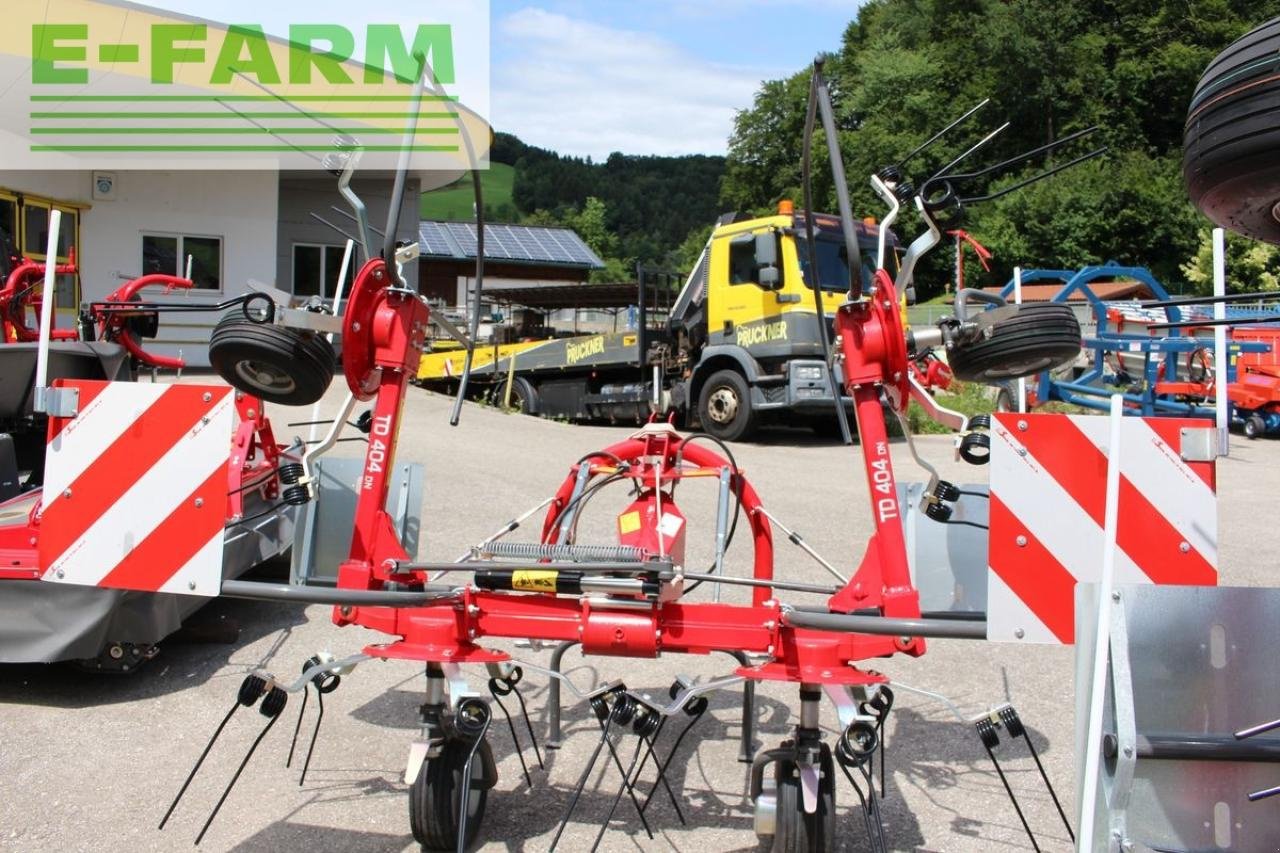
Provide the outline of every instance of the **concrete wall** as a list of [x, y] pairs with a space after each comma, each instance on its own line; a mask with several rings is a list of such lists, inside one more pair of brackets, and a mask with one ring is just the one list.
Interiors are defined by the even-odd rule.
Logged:
[[[325, 173], [304, 177], [284, 176], [279, 180], [278, 237], [276, 245], [275, 275], [279, 288], [292, 291], [293, 245], [297, 243], [342, 246], [346, 239], [331, 228], [315, 220], [310, 214], [315, 213], [352, 235], [356, 234], [355, 222], [342, 214], [352, 212], [338, 192], [336, 180]], [[371, 226], [380, 230], [385, 228], [393, 183], [388, 180], [353, 181], [352, 188], [368, 206]], [[398, 239], [409, 243], [418, 241], [420, 182], [412, 178], [407, 181], [397, 232]], [[415, 288], [418, 281], [417, 261], [405, 266], [405, 279]], [[375, 255], [381, 252], [383, 238], [375, 234]], [[364, 258], [358, 257], [356, 263], [363, 264]]]
[[[82, 212], [80, 257], [82, 301], [103, 299], [123, 283], [121, 276], [133, 277], [142, 270], [142, 233], [183, 234], [222, 238], [222, 290], [168, 296], [200, 303], [213, 303], [245, 292], [249, 279], [271, 284], [276, 280], [278, 181], [275, 172], [159, 172], [116, 171], [116, 200], [93, 200], [90, 171], [0, 171], [0, 188], [90, 206]], [[159, 338], [147, 346], [160, 354], [175, 355], [180, 351], [191, 366], [207, 366], [207, 339], [217, 314], [162, 315]]]

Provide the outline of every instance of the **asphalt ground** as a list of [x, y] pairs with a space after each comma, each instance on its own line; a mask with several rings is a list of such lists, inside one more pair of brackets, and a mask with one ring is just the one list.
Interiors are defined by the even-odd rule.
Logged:
[[[201, 611], [203, 623], [239, 627], [239, 639], [229, 644], [165, 643], [159, 657], [133, 676], [92, 676], [67, 666], [0, 666], [0, 847], [9, 850], [187, 850], [262, 723], [257, 712], [236, 714], [165, 831], [155, 827], [205, 743], [231, 704], [244, 675], [260, 667], [290, 678], [317, 651], [349, 655], [381, 637], [361, 628], [335, 628], [328, 607], [220, 600]], [[250, 851], [413, 851], [402, 775], [424, 683], [419, 664], [374, 661], [361, 666], [326, 698], [324, 721], [304, 786], [284, 764], [297, 715], [297, 695], [259, 748], [200, 849]], [[468, 405], [459, 428], [447, 426], [449, 400], [414, 389], [405, 407], [399, 459], [422, 463], [427, 471], [420, 558], [448, 561], [554, 491], [576, 458], [627, 437], [626, 428], [570, 426]], [[973, 729], [939, 703], [900, 689], [888, 726], [887, 835], [894, 850], [965, 851], [1026, 850], [1030, 844]], [[1073, 650], [1069, 648], [936, 640], [923, 658], [877, 661], [877, 668], [904, 684], [946, 694], [966, 719], [1004, 701], [1016, 705], [1063, 803], [1073, 810]], [[747, 795], [747, 766], [737, 761], [741, 693], [737, 687], [712, 694], [710, 714], [687, 737], [668, 774], [688, 822], [683, 826], [661, 792], [647, 812], [656, 837], [649, 841], [625, 797], [612, 816], [600, 850], [758, 850]], [[778, 430], [732, 450], [768, 508], [838, 566], [851, 572], [870, 532], [866, 488], [856, 451], [814, 438], [804, 430]], [[548, 766], [538, 770], [521, 728], [533, 789], [525, 784], [504, 718], [496, 714], [490, 736], [501, 775], [490, 795], [478, 850], [547, 850], [600, 732], [586, 705], [566, 694], [564, 746], [545, 750], [547, 680], [530, 669], [523, 686]], [[1280, 443], [1238, 439], [1219, 469], [1222, 583], [1259, 586], [1273, 579], [1278, 558], [1260, 542], [1264, 509], [1280, 484]], [[677, 673], [704, 680], [729, 674], [734, 663], [726, 656], [624, 659], [583, 656], [571, 650], [565, 669], [579, 687], [621, 677], [629, 688], [663, 696]], [[1069, 850], [1066, 833], [1024, 747], [1001, 746], [1001, 763], [1043, 850]], [[602, 760], [591, 776], [558, 849], [589, 850], [618, 790], [619, 773]], [[708, 480], [684, 484], [676, 497], [690, 521], [688, 565], [706, 565], [712, 552], [714, 489]], [[790, 733], [798, 706], [795, 686], [765, 683], [758, 689], [755, 747], [773, 747]], [[623, 488], [600, 493], [583, 519], [578, 541], [611, 542], [614, 518], [627, 503]], [[853, 790], [839, 781], [837, 850], [868, 850]], [[954, 462], [948, 437], [921, 437], [921, 453], [954, 482], [983, 482], [986, 471]], [[829, 579], [818, 565], [780, 538], [776, 576], [813, 583]], [[729, 574], [749, 575], [750, 541], [742, 536], [730, 551]], [[893, 452], [899, 480], [923, 479], [900, 443]], [[525, 661], [546, 666], [550, 653], [498, 643]], [[274, 412], [278, 436], [287, 420], [306, 420], [305, 410]], [[825, 705], [822, 724], [834, 736], [835, 710]], [[627, 761], [636, 740], [629, 734], [618, 748]], [[316, 710], [313, 697], [302, 729], [305, 740]], [[726, 601], [746, 600], [745, 591], [725, 588]], [[358, 455], [364, 445], [348, 442], [338, 452]], [[340, 398], [337, 383], [325, 400], [330, 411]], [[475, 669], [472, 686], [484, 690], [483, 670]], [[511, 538], [533, 540], [528, 527]], [[800, 604], [806, 595], [779, 596]]]

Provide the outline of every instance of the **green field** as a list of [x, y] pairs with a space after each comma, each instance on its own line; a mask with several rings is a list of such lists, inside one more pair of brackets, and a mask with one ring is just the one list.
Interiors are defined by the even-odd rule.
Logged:
[[[420, 208], [422, 220], [468, 221], [474, 219], [474, 194], [471, 175], [467, 174], [455, 183], [422, 195]], [[512, 193], [515, 171], [512, 166], [493, 162], [488, 169], [481, 172], [481, 184], [486, 208], [491, 210], [512, 204]]]

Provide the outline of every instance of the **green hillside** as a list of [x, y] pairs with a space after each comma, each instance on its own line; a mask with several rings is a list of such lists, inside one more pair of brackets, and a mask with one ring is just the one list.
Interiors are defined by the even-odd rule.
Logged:
[[[467, 221], [474, 218], [474, 193], [470, 174], [451, 184], [422, 195], [420, 211], [422, 219], [437, 220]], [[515, 209], [511, 199], [516, 172], [513, 166], [494, 162], [482, 174], [481, 183], [485, 205], [491, 216], [495, 214], [505, 221], [511, 221]], [[510, 212], [505, 218], [501, 215], [506, 211]]]

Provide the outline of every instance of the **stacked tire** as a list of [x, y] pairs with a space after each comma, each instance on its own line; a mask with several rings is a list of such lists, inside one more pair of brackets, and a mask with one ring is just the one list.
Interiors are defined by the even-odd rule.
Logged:
[[1250, 31], [1228, 47], [1207, 67], [1195, 90], [1184, 129], [1183, 171], [1191, 201], [1214, 223], [1254, 239], [1280, 244], [1280, 47], [1280, 18], [1275, 18]]

